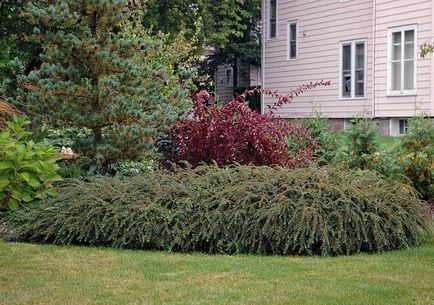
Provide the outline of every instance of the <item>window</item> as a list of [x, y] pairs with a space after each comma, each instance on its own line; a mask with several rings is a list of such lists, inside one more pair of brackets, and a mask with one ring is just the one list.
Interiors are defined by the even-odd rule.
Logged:
[[297, 22], [289, 22], [288, 25], [288, 59], [297, 59], [297, 55], [298, 49], [297, 43], [298, 33]]
[[226, 76], [225, 83], [226, 87], [233, 87], [233, 69], [234, 68], [230, 67], [226, 69]]
[[269, 5], [269, 39], [276, 38], [277, 34], [277, 0], [270, 0]]
[[416, 94], [416, 72], [417, 40], [415, 27], [406, 27], [398, 29], [389, 30], [389, 53], [388, 76], [388, 91], [389, 95], [412, 95]]
[[357, 41], [353, 41], [341, 43], [341, 62], [340, 83], [341, 81], [340, 90], [340, 98], [362, 98], [366, 97], [366, 40], [359, 40]]
[[406, 134], [408, 129], [408, 120], [402, 119], [400, 120], [399, 121], [399, 134], [402, 135]]

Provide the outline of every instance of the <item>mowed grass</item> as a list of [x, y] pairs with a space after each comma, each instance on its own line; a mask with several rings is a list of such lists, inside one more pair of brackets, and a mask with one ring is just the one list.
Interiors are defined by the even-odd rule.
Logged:
[[177, 254], [96, 248], [8, 243], [0, 242], [0, 304], [82, 304], [284, 304], [382, 304], [434, 304], [434, 241], [427, 242], [423, 247], [376, 255], [360, 255], [349, 257], [272, 257], [250, 256], [210, 256], [199, 254]]
[[383, 149], [393, 149], [399, 143], [400, 137], [382, 136], [380, 136], [379, 139], [380, 144]]

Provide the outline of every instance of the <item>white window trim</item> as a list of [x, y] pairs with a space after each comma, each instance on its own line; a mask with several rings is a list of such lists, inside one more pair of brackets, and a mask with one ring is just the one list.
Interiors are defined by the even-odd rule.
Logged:
[[[232, 88], [234, 83], [234, 71], [233, 67], [226, 67], [225, 72], [225, 87], [228, 88]], [[227, 82], [227, 73], [230, 69], [232, 77], [230, 83]]]
[[[291, 61], [296, 60], [298, 60], [299, 54], [299, 48], [298, 50], [299, 42], [299, 29], [298, 22], [297, 20], [287, 21], [287, 60]], [[290, 53], [291, 48], [290, 47], [290, 35], [291, 31], [290, 29], [291, 25], [295, 25], [294, 24], [296, 25], [296, 56], [295, 58], [291, 58]]]
[[277, 40], [278, 38], [278, 21], [279, 4], [279, 0], [276, 0], [276, 35], [275, 37], [271, 37], [271, 0], [266, 0], [267, 2], [267, 26], [268, 24], [267, 36], [266, 36], [268, 40]]
[[[388, 56], [387, 61], [387, 96], [413, 96], [417, 95], [417, 77], [418, 55], [418, 36], [417, 25], [411, 25], [402, 27], [390, 28], [388, 31], [388, 43], [387, 52]], [[402, 91], [392, 91], [392, 53], [393, 49], [392, 44], [392, 33], [399, 32], [403, 33], [409, 30], [414, 30], [415, 35], [414, 36], [415, 41], [414, 46], [414, 57], [415, 55], [414, 64], [414, 90], [404, 90], [404, 67], [403, 69], [404, 61], [401, 57], [401, 81]], [[401, 56], [404, 57], [405, 39], [405, 35], [402, 35]]]
[[[339, 81], [339, 100], [362, 100], [367, 99], [367, 71], [368, 47], [366, 38], [362, 39], [350, 40], [340, 42], [340, 50], [339, 54], [340, 58]], [[356, 97], [355, 94], [355, 90], [356, 84], [355, 79], [356, 71], [355, 66], [356, 58], [355, 45], [362, 42], [364, 43], [364, 96]], [[351, 85], [351, 97], [343, 97], [343, 92], [342, 88], [343, 84], [342, 81], [343, 81], [342, 77], [343, 71], [343, 46], [351, 43], [351, 52], [352, 56], [351, 61], [351, 80], [352, 78]]]

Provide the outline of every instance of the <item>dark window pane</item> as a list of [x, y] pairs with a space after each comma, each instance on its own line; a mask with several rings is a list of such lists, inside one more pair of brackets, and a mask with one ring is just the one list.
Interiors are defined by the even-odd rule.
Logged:
[[344, 45], [343, 48], [343, 70], [351, 70], [351, 45]]
[[413, 30], [407, 30], [409, 31], [405, 31], [405, 43], [414, 43], [415, 39], [414, 40], [415, 36], [415, 31]]
[[342, 96], [345, 97], [351, 97], [352, 80], [351, 77], [351, 45], [345, 45], [344, 44], [342, 52], [343, 56], [342, 60], [343, 64], [342, 87]]
[[277, 33], [277, 5], [276, 0], [270, 0], [270, 38], [275, 38]]
[[408, 121], [406, 120], [399, 120], [399, 133], [401, 134], [405, 134], [407, 133], [408, 125]]
[[356, 76], [355, 93], [355, 97], [364, 97], [365, 93], [364, 88], [365, 90], [365, 43], [357, 43], [356, 46], [356, 64], [355, 62], [356, 70]]
[[365, 55], [365, 47], [364, 43], [360, 43], [356, 45], [356, 69], [364, 69]]
[[349, 73], [344, 73], [343, 78], [343, 97], [351, 97], [351, 74]]
[[276, 20], [270, 20], [270, 38], [275, 38], [276, 36], [277, 29], [276, 26]]
[[290, 58], [293, 59], [297, 57], [297, 51], [296, 42], [291, 42], [290, 45]]
[[296, 31], [297, 33], [297, 28], [296, 24], [291, 24], [290, 27], [290, 39], [291, 41], [295, 41], [297, 38]]
[[393, 44], [401, 44], [401, 32], [396, 32], [394, 33], [393, 34]]
[[360, 70], [361, 71], [356, 71], [356, 81], [355, 96], [358, 97], [363, 97], [365, 94], [364, 90], [365, 85], [364, 76], [364, 71]]
[[276, 19], [277, 7], [276, 3], [278, 2], [275, 0], [270, 0], [270, 18], [272, 19]]

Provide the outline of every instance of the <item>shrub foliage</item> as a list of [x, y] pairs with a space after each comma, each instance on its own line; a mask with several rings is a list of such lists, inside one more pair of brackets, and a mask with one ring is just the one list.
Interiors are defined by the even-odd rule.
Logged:
[[[214, 162], [220, 166], [230, 165], [236, 163], [247, 165], [275, 165], [292, 168], [309, 164], [319, 147], [305, 129], [274, 118], [274, 113], [283, 105], [292, 101], [298, 94], [318, 86], [326, 86], [330, 83], [322, 81], [301, 86], [285, 96], [266, 90], [251, 90], [233, 99], [221, 107], [218, 106], [214, 98], [206, 92], [201, 92], [195, 96], [194, 105], [189, 116], [176, 123], [170, 134], [169, 139], [176, 149], [165, 154], [165, 158], [175, 163], [186, 161], [194, 167], [202, 163], [210, 164]], [[250, 109], [244, 102], [246, 97], [258, 91], [276, 98], [277, 102], [269, 107], [268, 113], [260, 114]], [[291, 146], [287, 147], [289, 138]]]
[[423, 198], [428, 199], [434, 199], [434, 120], [430, 118], [416, 117], [409, 121], [409, 126], [407, 134], [403, 136], [398, 147], [397, 162], [399, 169], [412, 183], [415, 188], [419, 191]]
[[380, 251], [404, 248], [418, 244], [422, 233], [428, 230], [422, 214], [425, 206], [418, 198], [412, 188], [394, 181], [380, 178], [372, 171], [343, 171], [335, 167], [297, 169], [293, 170], [278, 168], [241, 166], [226, 168], [211, 166], [200, 166], [194, 169], [184, 169], [169, 173], [161, 172], [137, 176], [124, 181], [120, 178], [95, 178], [88, 182], [72, 180], [59, 188], [60, 197], [29, 206], [5, 217], [2, 226], [13, 229], [12, 239], [63, 244], [76, 244], [179, 251], [200, 251], [208, 253], [303, 254], [337, 255]]
[[323, 116], [318, 112], [315, 116], [302, 120], [302, 126], [308, 131], [312, 138], [316, 141], [320, 148], [316, 154], [318, 161], [322, 163], [328, 163], [332, 162], [338, 153], [338, 150], [340, 146], [338, 134], [332, 131], [331, 131], [327, 121], [327, 118]]

